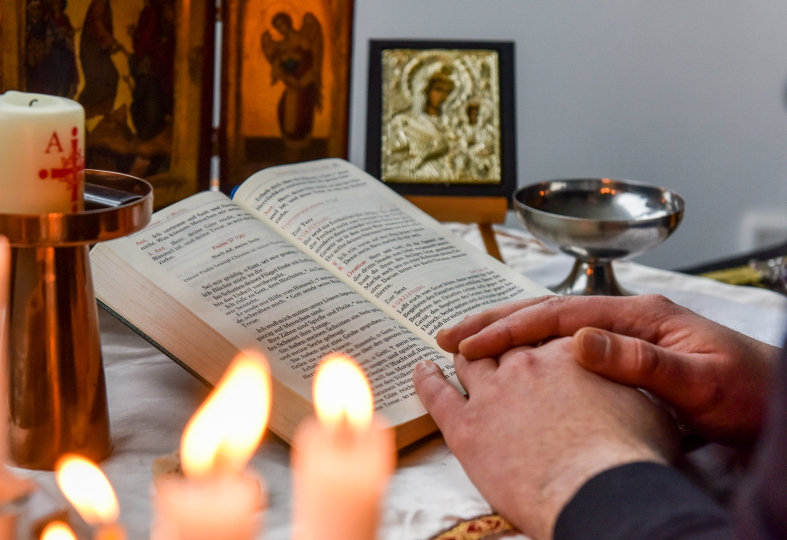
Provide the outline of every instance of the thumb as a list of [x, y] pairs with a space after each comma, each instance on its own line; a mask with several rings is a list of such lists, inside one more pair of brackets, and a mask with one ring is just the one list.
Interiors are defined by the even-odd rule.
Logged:
[[690, 400], [699, 375], [696, 365], [690, 358], [657, 346], [646, 341], [593, 328], [582, 328], [573, 335], [574, 352], [578, 363], [586, 369], [616, 382], [645, 389], [670, 404], [679, 408], [693, 408]]
[[421, 360], [415, 367], [413, 373], [413, 383], [420, 400], [439, 428], [444, 431], [450, 431], [452, 424], [456, 422], [462, 408], [466, 403], [466, 398], [445, 379], [439, 365], [429, 360]]

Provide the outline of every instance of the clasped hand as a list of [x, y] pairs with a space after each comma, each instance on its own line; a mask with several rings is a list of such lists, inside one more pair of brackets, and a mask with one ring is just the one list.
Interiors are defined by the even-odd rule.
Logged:
[[457, 376], [467, 393], [466, 397], [448, 383], [434, 363], [420, 363], [413, 374], [417, 392], [467, 473], [492, 506], [525, 533], [535, 538], [549, 538], [558, 513], [579, 487], [593, 475], [620, 464], [642, 460], [668, 463], [677, 452], [677, 435], [671, 418], [635, 387], [644, 388], [673, 408], [684, 422], [709, 439], [744, 446], [752, 442], [760, 428], [769, 384], [774, 374], [777, 349], [728, 329], [656, 295], [633, 297], [546, 297], [505, 304], [469, 317], [437, 334], [438, 345], [454, 354]]
[[453, 327], [440, 332], [437, 337], [439, 345], [449, 352], [460, 352], [469, 360], [498, 355], [514, 346], [532, 345], [557, 336], [572, 336], [572, 350], [576, 361], [585, 368], [620, 383], [645, 389], [674, 408], [681, 420], [709, 440], [742, 447], [750, 445], [758, 436], [766, 406], [770, 385], [775, 375], [778, 349], [711, 321], [657, 294], [631, 297], [544, 297], [506, 304], [469, 317]]

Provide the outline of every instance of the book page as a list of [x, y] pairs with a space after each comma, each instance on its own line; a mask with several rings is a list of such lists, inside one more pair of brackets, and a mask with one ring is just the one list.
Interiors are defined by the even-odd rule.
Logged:
[[328, 159], [272, 168], [257, 173], [241, 185], [234, 198], [257, 212], [261, 219], [271, 222], [318, 259], [338, 277], [362, 290], [368, 298], [433, 343], [433, 337], [440, 328], [469, 314], [495, 304], [521, 298], [543, 295], [550, 292], [445, 230], [440, 224], [368, 174], [343, 160]]
[[[95, 265], [107, 251], [113, 252], [223, 335], [240, 349], [252, 347], [263, 351], [270, 360], [272, 374], [305, 398], [311, 401], [311, 384], [316, 365], [325, 354], [338, 351], [353, 356], [368, 374], [376, 400], [375, 405], [394, 423], [425, 414], [412, 385], [410, 377], [414, 364], [423, 358], [436, 361], [447, 371], [453, 370], [449, 358], [393, 320], [356, 292], [275, 232], [220, 193], [204, 191], [155, 214], [146, 229], [127, 237], [99, 244], [91, 255]], [[117, 306], [106, 300], [107, 291], [97, 284], [96, 296], [136, 325], [132, 313], [146, 310], [145, 298], [134, 299], [133, 292], [128, 302], [140, 301], [134, 310], [129, 305]], [[231, 359], [216, 359], [228, 365]], [[179, 321], [159, 321], [175, 325]]]

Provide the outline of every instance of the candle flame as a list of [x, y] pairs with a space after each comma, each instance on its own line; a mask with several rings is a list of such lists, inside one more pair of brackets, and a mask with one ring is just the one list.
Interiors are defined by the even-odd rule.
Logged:
[[119, 513], [119, 507], [117, 498], [113, 489], [104, 473], [91, 461], [83, 457], [72, 454], [68, 454], [61, 457], [55, 465], [55, 474], [57, 483], [64, 495], [75, 508], [81, 517], [88, 523], [110, 523], [117, 520]]
[[313, 394], [317, 417], [321, 423], [328, 425], [336, 425], [343, 421], [348, 422], [352, 427], [363, 428], [370, 424], [373, 412], [373, 396], [368, 380], [362, 369], [358, 366], [352, 358], [341, 354], [332, 354], [322, 360], [317, 370], [313, 387]]
[[271, 407], [271, 388], [270, 375], [265, 358], [256, 353], [247, 351], [237, 356], [211, 394], [194, 415], [184, 431], [181, 442], [181, 459], [184, 472], [187, 476], [199, 476], [211, 473], [225, 467], [238, 471], [242, 470], [258, 447], [267, 425]]
[[41, 540], [77, 540], [75, 535], [68, 525], [61, 521], [54, 521], [47, 524], [43, 530], [41, 536]]

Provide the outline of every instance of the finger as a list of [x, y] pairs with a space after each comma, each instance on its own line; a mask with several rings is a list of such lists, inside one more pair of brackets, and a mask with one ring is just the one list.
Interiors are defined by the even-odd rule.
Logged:
[[[497, 366], [502, 366], [511, 362], [522, 363], [522, 359], [531, 357], [532, 354], [539, 355], [544, 351], [543, 347], [520, 346], [508, 350], [501, 354], [496, 360]], [[474, 363], [481, 361], [482, 360], [467, 360], [467, 362]]]
[[441, 431], [450, 429], [452, 422], [456, 422], [459, 415], [457, 414], [466, 403], [466, 398], [445, 380], [442, 372], [437, 364], [427, 360], [417, 363], [413, 372], [413, 380], [415, 388], [421, 401], [426, 409], [430, 414]]
[[511, 348], [522, 345], [533, 345], [547, 338], [572, 335], [581, 328], [588, 326], [603, 328], [623, 334], [633, 334], [646, 339], [651, 338], [658, 327], [654, 319], [667, 316], [664, 306], [651, 304], [658, 301], [652, 295], [638, 297], [572, 296], [559, 296], [545, 297], [538, 302], [522, 308], [492, 322], [460, 342], [458, 346], [459, 351], [469, 359], [498, 355]]
[[675, 407], [685, 410], [691, 410], [701, 405], [705, 398], [703, 390], [710, 387], [709, 381], [704, 382], [705, 374], [699, 362], [685, 355], [673, 352], [640, 339], [620, 335], [593, 328], [585, 328], [578, 331], [573, 339], [575, 353], [578, 363], [587, 369], [614, 381], [633, 386], [643, 388]]
[[494, 358], [488, 357], [471, 361], [459, 353], [454, 356], [454, 363], [457, 377], [462, 387], [466, 390], [468, 394], [472, 394], [474, 388], [477, 388], [478, 384], [483, 384], [487, 377], [492, 374], [498, 367], [498, 362]]
[[476, 314], [467, 317], [455, 325], [441, 329], [436, 335], [436, 339], [440, 347], [449, 352], [454, 353], [459, 352], [458, 348], [459, 342], [471, 335], [475, 334], [488, 325], [519, 310], [536, 304], [544, 300], [549, 297], [539, 297], [506, 303], [485, 310]]

